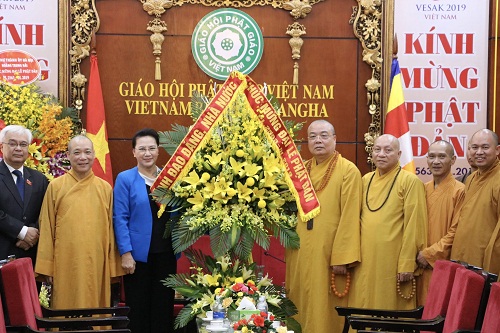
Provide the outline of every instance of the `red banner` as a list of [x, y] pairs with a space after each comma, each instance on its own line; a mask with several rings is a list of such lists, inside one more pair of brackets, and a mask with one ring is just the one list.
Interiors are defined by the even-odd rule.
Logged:
[[231, 74], [218, 92], [206, 108], [199, 117], [179, 146], [169, 160], [151, 187], [151, 193], [158, 186], [170, 188], [188, 172], [193, 163], [192, 158], [198, 150], [202, 148], [202, 144], [205, 140], [206, 136], [223, 113], [225, 109], [230, 103], [236, 91], [244, 81], [244, 77]]
[[275, 143], [280, 153], [279, 155], [286, 168], [290, 180], [289, 186], [296, 199], [302, 221], [307, 221], [319, 214], [320, 205], [310, 179], [299, 152], [285, 126], [283, 122], [273, 107], [269, 102], [256, 83], [249, 77], [247, 77], [247, 86], [245, 93], [249, 102], [251, 107], [263, 124], [268, 135], [272, 136], [269, 141]]

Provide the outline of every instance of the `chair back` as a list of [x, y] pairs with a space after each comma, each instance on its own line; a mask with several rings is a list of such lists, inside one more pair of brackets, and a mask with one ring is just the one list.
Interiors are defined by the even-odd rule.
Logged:
[[456, 272], [455, 278], [450, 298], [450, 305], [446, 314], [445, 321], [443, 329], [443, 333], [450, 333], [459, 329], [466, 330], [472, 330], [474, 329], [484, 287], [486, 282], [484, 276], [473, 271], [463, 268], [459, 268]]
[[0, 300], [0, 333], [6, 333], [6, 326], [5, 322], [4, 313], [2, 303]]
[[500, 282], [496, 282], [491, 285], [490, 295], [487, 306], [486, 311], [482, 325], [481, 333], [500, 333]]
[[440, 316], [445, 317], [447, 312], [456, 271], [459, 268], [463, 267], [461, 264], [446, 260], [437, 260], [435, 263], [428, 290], [428, 292], [421, 319], [433, 319], [440, 315]]
[[483, 275], [486, 280], [482, 295], [475, 326], [475, 330], [480, 331], [483, 323], [483, 322], [490, 294], [492, 284], [498, 280], [498, 275], [479, 269], [478, 273]]
[[34, 329], [38, 329], [35, 315], [42, 317], [42, 312], [38, 297], [38, 295], [31, 259], [30, 257], [17, 259], [4, 265], [0, 270], [4, 289], [5, 303], [10, 321], [10, 325], [17, 326], [28, 326]]

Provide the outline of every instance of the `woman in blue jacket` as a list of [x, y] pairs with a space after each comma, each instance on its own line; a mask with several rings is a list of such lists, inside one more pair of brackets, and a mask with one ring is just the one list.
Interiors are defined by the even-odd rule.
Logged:
[[156, 217], [159, 208], [149, 195], [150, 189], [160, 170], [155, 164], [159, 154], [159, 137], [156, 131], [152, 129], [142, 129], [136, 133], [132, 139], [133, 154], [137, 161], [137, 167], [121, 172], [116, 179], [114, 190], [114, 198], [113, 217], [116, 240], [125, 272], [124, 283], [126, 302], [131, 309], [129, 315], [131, 331], [135, 333], [169, 333], [173, 331], [173, 311], [174, 293], [173, 289], [163, 286], [160, 280], [164, 279], [170, 274], [176, 274], [176, 259], [172, 249], [171, 239], [163, 237], [166, 224], [169, 218], [169, 214], [166, 210], [160, 218]]

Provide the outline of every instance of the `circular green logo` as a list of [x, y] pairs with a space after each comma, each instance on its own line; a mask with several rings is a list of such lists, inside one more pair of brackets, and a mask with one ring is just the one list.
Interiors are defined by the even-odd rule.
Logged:
[[216, 79], [225, 80], [231, 72], [238, 71], [244, 74], [249, 74], [258, 64], [262, 56], [264, 43], [262, 33], [256, 22], [248, 15], [242, 11], [233, 9], [220, 9], [207, 14], [197, 25], [192, 36], [192, 52], [195, 60], [199, 67], [208, 75]]

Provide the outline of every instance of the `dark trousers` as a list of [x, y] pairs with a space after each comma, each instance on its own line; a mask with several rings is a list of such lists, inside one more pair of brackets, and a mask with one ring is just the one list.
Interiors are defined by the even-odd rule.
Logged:
[[174, 290], [163, 285], [160, 281], [168, 277], [169, 274], [175, 274], [176, 270], [176, 261], [174, 255], [167, 253], [158, 253], [156, 254], [149, 254], [147, 263], [140, 262], [136, 262], [136, 268], [134, 274], [129, 274], [124, 276], [124, 285], [126, 305], [130, 307], [129, 317], [130, 321], [129, 327], [133, 333], [169, 333], [173, 332], [173, 322]]

